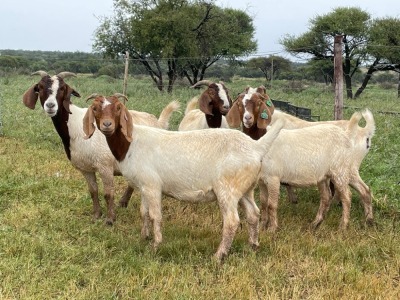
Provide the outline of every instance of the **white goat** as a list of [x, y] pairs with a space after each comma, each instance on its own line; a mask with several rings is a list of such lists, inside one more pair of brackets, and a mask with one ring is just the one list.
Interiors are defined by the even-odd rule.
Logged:
[[[335, 125], [345, 130], [346, 130], [349, 124], [350, 120], [339, 120], [317, 121], [307, 121], [299, 118], [290, 114], [284, 112], [278, 109], [274, 110], [274, 115], [269, 126], [273, 126], [274, 123], [281, 119], [285, 121], [284, 129], [298, 129], [307, 127], [311, 127], [316, 125], [327, 124]], [[298, 203], [297, 197], [294, 191], [292, 186], [286, 184], [288, 198], [290, 202], [294, 203]], [[352, 118], [360, 114], [356, 111], [355, 115], [353, 114]], [[334, 188], [331, 184], [330, 187], [333, 193]]]
[[[350, 206], [351, 201], [349, 185], [355, 189], [360, 194], [367, 223], [373, 223], [373, 216], [371, 200], [371, 192], [368, 186], [364, 183], [359, 174], [359, 168], [363, 159], [368, 152], [371, 144], [371, 140], [375, 130], [375, 124], [372, 113], [366, 109], [363, 113], [354, 113], [348, 124], [346, 130], [331, 124], [316, 125], [304, 128], [291, 130], [283, 129], [263, 159], [259, 185], [260, 189], [261, 213], [262, 226], [268, 225], [268, 230], [274, 232], [278, 227], [276, 210], [278, 203], [280, 182], [284, 182], [294, 186], [304, 187], [317, 185], [321, 195], [320, 207], [313, 223], [314, 228], [322, 222], [330, 204], [329, 180], [332, 181], [342, 202], [343, 208], [341, 227], [346, 228], [349, 222]], [[364, 128], [357, 126], [363, 116], [367, 123]]]
[[258, 247], [258, 236], [259, 210], [254, 201], [253, 190], [258, 178], [261, 167], [261, 160], [280, 131], [279, 124], [257, 142], [239, 131], [227, 129], [214, 129], [174, 132], [132, 124], [132, 119], [125, 107], [117, 98], [112, 96], [105, 98], [96, 98], [84, 117], [84, 131], [89, 139], [96, 131], [92, 122], [96, 121], [97, 126], [106, 137], [108, 144], [118, 163], [123, 176], [127, 179], [130, 185], [138, 187], [141, 192], [141, 215], [143, 222], [141, 234], [143, 238], [149, 237], [149, 222], [153, 225], [154, 245], [155, 249], [162, 241], [161, 227], [161, 198], [162, 194], [181, 200], [197, 202], [212, 201], [218, 201], [223, 220], [223, 229], [222, 240], [215, 255], [216, 259], [220, 261], [227, 255], [239, 223], [239, 217], [237, 207], [239, 202], [245, 212], [249, 226], [249, 241], [252, 247]]
[[[114, 157], [110, 151], [103, 134], [99, 133], [96, 129], [94, 136], [90, 141], [83, 139], [83, 128], [82, 121], [87, 109], [88, 108], [81, 108], [71, 103], [71, 95], [80, 97], [79, 93], [77, 92], [64, 82], [64, 78], [77, 75], [69, 72], [63, 72], [51, 77], [44, 71], [38, 71], [31, 75], [41, 75], [41, 80], [26, 91], [23, 96], [23, 103], [29, 108], [34, 109], [39, 96], [42, 107], [46, 114], [51, 118], [56, 129], [63, 143], [66, 154], [72, 165], [82, 173], [88, 185], [89, 190], [93, 203], [93, 218], [98, 219], [101, 215], [101, 209], [98, 194], [98, 187], [95, 173], [98, 172], [103, 183], [105, 197], [107, 205], [107, 212], [106, 223], [111, 225], [115, 221], [114, 202], [114, 175], [120, 175], [119, 170]], [[176, 102], [171, 102], [162, 112], [159, 119], [152, 115], [143, 112], [131, 111], [134, 121], [140, 124], [165, 128], [168, 126], [168, 121], [173, 111], [177, 110], [180, 105]], [[126, 206], [134, 189], [128, 186], [120, 202], [120, 206]]]
[[[229, 127], [224, 115], [228, 112], [232, 102], [224, 83], [214, 83], [208, 80], [201, 80], [190, 88], [193, 88], [204, 85], [208, 87], [201, 95], [199, 99], [193, 97], [188, 103], [185, 111], [185, 115], [180, 124], [178, 130], [181, 131], [194, 130], [212, 128], [229, 128]], [[196, 109], [197, 104], [199, 104], [199, 109]]]

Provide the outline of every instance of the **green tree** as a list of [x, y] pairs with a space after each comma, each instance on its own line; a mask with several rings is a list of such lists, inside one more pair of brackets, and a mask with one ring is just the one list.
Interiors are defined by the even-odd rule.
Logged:
[[266, 81], [270, 81], [274, 78], [277, 79], [282, 72], [291, 71], [291, 61], [282, 57], [278, 56], [270, 56], [268, 57], [258, 57], [250, 59], [247, 63], [247, 68], [259, 69], [264, 75]]
[[344, 58], [343, 63], [343, 70], [346, 87], [347, 98], [353, 98], [352, 85], [351, 78], [359, 68], [366, 55], [366, 50], [365, 45], [367, 41], [368, 37], [370, 22], [370, 14], [358, 8], [351, 7], [347, 8], [335, 8], [331, 13], [310, 19], [310, 30], [298, 37], [288, 35], [281, 40], [281, 43], [290, 54], [300, 56], [304, 55], [317, 59], [330, 60], [333, 64], [334, 54], [334, 37], [338, 35], [343, 35], [343, 54]]
[[102, 23], [95, 33], [95, 40], [93, 48], [107, 56], [115, 58], [128, 51], [132, 59], [140, 61], [146, 69], [160, 91], [164, 89], [164, 75], [167, 74], [168, 80], [167, 88], [170, 93], [178, 76], [185, 76], [191, 84], [203, 79], [207, 69], [222, 57], [227, 57], [233, 59], [250, 53], [256, 50], [256, 43], [252, 38], [254, 34], [254, 29], [251, 18], [242, 11], [230, 9], [221, 9], [212, 2], [181, 0], [143, 0], [139, 1], [127, 0], [114, 0], [114, 16], [102, 19]]
[[366, 47], [366, 52], [367, 50], [369, 60], [372, 61], [361, 85], [355, 94], [355, 98], [359, 97], [367, 85], [374, 72], [391, 70], [399, 73], [398, 92], [398, 97], [400, 97], [400, 19], [396, 18], [384, 18], [382, 19], [377, 19], [372, 23], [369, 34], [369, 38]]

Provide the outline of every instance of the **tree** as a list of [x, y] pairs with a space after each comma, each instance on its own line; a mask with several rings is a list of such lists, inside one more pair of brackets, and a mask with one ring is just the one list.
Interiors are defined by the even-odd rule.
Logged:
[[116, 58], [128, 50], [132, 58], [142, 63], [160, 91], [164, 90], [164, 73], [168, 75], [168, 91], [171, 92], [175, 81], [178, 76], [185, 76], [191, 84], [203, 79], [206, 71], [211, 65], [223, 57], [234, 59], [256, 50], [256, 43], [252, 38], [254, 34], [254, 29], [251, 18], [242, 11], [230, 9], [221, 9], [211, 2], [183, 0], [114, 0], [114, 16], [110, 18], [103, 18], [102, 23], [95, 33], [95, 40], [93, 48], [107, 56]]
[[282, 39], [281, 43], [285, 48], [285, 50], [294, 55], [298, 55], [305, 54], [315, 59], [330, 60], [333, 64], [334, 54], [333, 44], [335, 35], [343, 35], [343, 70], [346, 87], [347, 98], [353, 98], [352, 85], [351, 78], [359, 68], [366, 55], [365, 45], [367, 40], [370, 21], [370, 14], [358, 8], [349, 8], [336, 8], [332, 12], [322, 16], [318, 16], [310, 20], [310, 30], [298, 37], [288, 35]]
[[264, 75], [266, 81], [270, 81], [274, 78], [278, 78], [281, 72], [290, 71], [291, 67], [291, 61], [282, 57], [278, 56], [271, 56], [267, 57], [259, 57], [250, 59], [247, 64], [247, 67], [252, 68], [259, 69]]
[[374, 72], [392, 70], [399, 73], [398, 92], [398, 97], [400, 97], [400, 19], [394, 18], [386, 18], [374, 20], [370, 29], [368, 41], [366, 47], [367, 52], [372, 63], [369, 67], [361, 86], [355, 94], [355, 98], [359, 97], [367, 85]]

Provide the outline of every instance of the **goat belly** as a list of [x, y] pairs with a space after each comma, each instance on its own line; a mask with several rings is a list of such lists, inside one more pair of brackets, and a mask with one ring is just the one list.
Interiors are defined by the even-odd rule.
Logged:
[[191, 190], [187, 190], [185, 191], [163, 191], [163, 195], [169, 196], [178, 200], [193, 202], [209, 202], [216, 201], [216, 197], [215, 193], [211, 190], [207, 191], [199, 190], [195, 191]]

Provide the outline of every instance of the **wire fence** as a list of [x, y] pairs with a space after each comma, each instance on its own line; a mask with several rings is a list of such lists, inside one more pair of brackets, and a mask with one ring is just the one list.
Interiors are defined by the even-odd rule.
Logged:
[[0, 92], [0, 136], [3, 136], [4, 132], [3, 134], [3, 121], [2, 116], [3, 106], [2, 108], [3, 99], [1, 91]]

